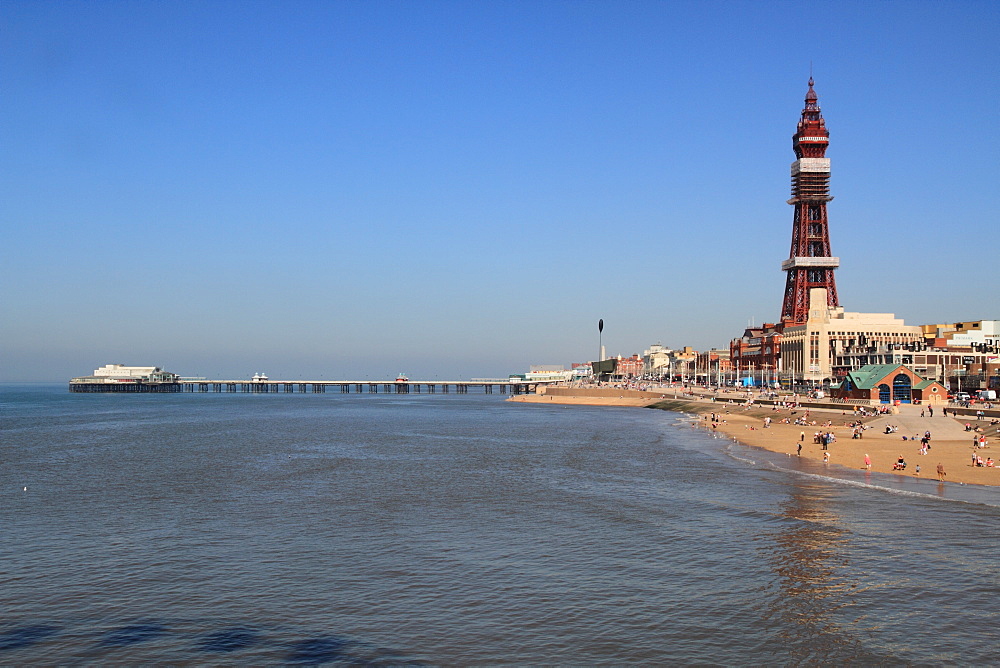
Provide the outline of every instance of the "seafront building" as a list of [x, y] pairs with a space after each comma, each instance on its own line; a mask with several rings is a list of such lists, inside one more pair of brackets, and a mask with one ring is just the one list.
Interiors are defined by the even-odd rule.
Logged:
[[826, 387], [869, 365], [906, 365], [923, 379], [935, 379], [953, 389], [974, 389], [1000, 386], [996, 352], [1000, 349], [1000, 320], [982, 320], [910, 327], [890, 313], [849, 313], [838, 302], [834, 272], [841, 264], [831, 251], [827, 205], [833, 198], [829, 194], [830, 161], [826, 156], [829, 138], [811, 77], [805, 103], [792, 143], [796, 159], [791, 165], [792, 197], [787, 202], [794, 207], [790, 254], [780, 267], [787, 275], [779, 321], [746, 328], [741, 336], [730, 342], [730, 362], [736, 375], [759, 385]]
[[562, 382], [579, 381], [590, 378], [593, 374], [591, 364], [574, 364], [568, 369], [561, 365], [529, 365], [529, 371], [523, 374], [512, 374], [510, 378], [530, 382]]
[[980, 389], [1000, 389], [1000, 365], [997, 354], [954, 347], [930, 348], [923, 344], [902, 344], [886, 343], [870, 344], [863, 342], [852, 346], [846, 346], [835, 355], [833, 367], [833, 376], [840, 379], [851, 372], [870, 364], [883, 365], [906, 365], [923, 378], [936, 379], [953, 392], [963, 391], [973, 393]]
[[735, 379], [730, 359], [730, 349], [711, 349], [697, 353], [694, 363], [695, 377], [699, 383], [705, 383], [716, 385], [731, 384]]
[[[822, 384], [843, 375], [848, 370], [836, 366], [835, 361], [848, 350], [862, 347], [923, 345], [923, 332], [920, 327], [907, 325], [889, 313], [863, 313], [847, 312], [841, 307], [829, 307], [825, 288], [813, 288], [810, 292], [810, 305], [805, 323], [784, 327], [780, 344], [780, 361], [782, 368], [779, 372], [779, 377], [786, 373], [795, 381], [813, 385]], [[891, 360], [884, 362], [869, 361], [865, 363], [891, 363]]]
[[919, 402], [926, 403], [947, 403], [947, 390], [940, 382], [922, 377], [904, 365], [894, 364], [872, 364], [848, 373], [832, 392], [833, 397], [845, 400], [859, 400], [871, 403], [877, 402], [882, 404]]
[[975, 320], [955, 323], [925, 325], [921, 326], [928, 346], [939, 348], [954, 347], [965, 347], [985, 353], [1000, 353], [1000, 320]]
[[180, 377], [176, 374], [164, 371], [160, 367], [150, 366], [128, 366], [121, 364], [108, 364], [95, 370], [93, 375], [73, 378], [71, 382], [79, 385], [96, 384], [153, 384], [176, 383]]
[[666, 361], [666, 367], [660, 375], [679, 381], [687, 381], [693, 379], [695, 375], [698, 352], [688, 345], [681, 348], [670, 351]]
[[670, 371], [672, 355], [673, 351], [659, 343], [655, 343], [643, 352], [643, 373], [647, 375], [655, 376], [659, 377], [668, 375]]
[[[730, 342], [730, 364], [739, 379], [750, 379], [754, 384], [765, 385], [777, 384], [783, 371], [780, 356], [780, 346], [782, 338], [782, 328], [780, 324], [767, 323], [759, 327], [750, 326], [746, 328], [742, 336]], [[787, 373], [783, 379], [788, 380]]]

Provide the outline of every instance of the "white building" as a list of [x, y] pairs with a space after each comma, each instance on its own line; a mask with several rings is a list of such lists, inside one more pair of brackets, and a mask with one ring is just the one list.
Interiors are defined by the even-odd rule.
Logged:
[[530, 365], [529, 372], [524, 375], [524, 379], [528, 381], [568, 381], [572, 379], [574, 375], [572, 370], [566, 370], [562, 365]]
[[176, 383], [178, 379], [177, 374], [163, 371], [160, 367], [150, 366], [136, 367], [119, 364], [108, 364], [95, 370], [92, 376], [84, 376], [72, 379], [70, 384], [141, 384]]
[[956, 323], [926, 325], [922, 326], [926, 338], [933, 339], [932, 346], [941, 348], [960, 347], [989, 346], [995, 349], [1000, 349], [1000, 320], [972, 320]]
[[120, 364], [108, 364], [95, 370], [93, 375], [96, 377], [117, 378], [143, 378], [162, 370], [158, 367], [145, 367], [127, 366]]
[[780, 342], [781, 374], [794, 380], [816, 383], [834, 379], [833, 367], [836, 357], [860, 346], [872, 348], [921, 345], [924, 340], [923, 332], [920, 326], [907, 326], [903, 320], [895, 318], [892, 313], [868, 313], [846, 312], [842, 307], [828, 308], [827, 303], [827, 290], [823, 288], [810, 289], [810, 309], [806, 324], [785, 328]]
[[659, 343], [651, 345], [643, 354], [644, 374], [649, 374], [658, 376], [667, 375], [671, 367], [673, 351]]

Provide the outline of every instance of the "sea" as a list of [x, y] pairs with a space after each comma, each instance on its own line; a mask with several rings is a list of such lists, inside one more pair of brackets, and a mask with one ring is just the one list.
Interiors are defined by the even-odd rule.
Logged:
[[500, 394], [72, 394], [65, 385], [3, 385], [0, 393], [0, 665], [761, 665], [765, 664], [1000, 665], [1000, 490], [852, 471], [749, 448], [696, 427], [689, 415], [649, 409], [537, 405], [509, 402]]

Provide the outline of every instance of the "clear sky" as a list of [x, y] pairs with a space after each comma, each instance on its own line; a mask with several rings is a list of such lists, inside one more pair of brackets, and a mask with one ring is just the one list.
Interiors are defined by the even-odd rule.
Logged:
[[420, 380], [504, 376], [533, 364], [567, 364], [596, 357], [600, 317], [609, 354], [630, 355], [658, 342], [671, 347], [724, 347], [753, 319], [757, 324], [778, 318], [791, 233], [790, 181], [791, 143], [811, 68], [832, 142], [830, 228], [841, 304], [849, 311], [893, 312], [910, 324], [1000, 318], [998, 220], [1000, 185], [1000, 2], [597, 2], [593, 1], [59, 2], [5, 0], [0, 6], [0, 355], [0, 380], [65, 380], [107, 363], [154, 364], [184, 375], [240, 378], [261, 370], [274, 378], [383, 379], [404, 372]]

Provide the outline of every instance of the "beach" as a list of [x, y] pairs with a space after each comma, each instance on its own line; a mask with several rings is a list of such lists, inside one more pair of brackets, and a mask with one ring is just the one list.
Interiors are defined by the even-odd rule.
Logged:
[[[870, 471], [937, 480], [937, 465], [942, 464], [945, 482], [981, 485], [1000, 486], [1000, 467], [972, 466], [972, 454], [997, 460], [999, 436], [997, 426], [990, 425], [990, 419], [976, 420], [973, 416], [945, 417], [937, 406], [931, 418], [922, 405], [895, 406], [896, 413], [858, 418], [853, 413], [853, 407], [801, 406], [793, 409], [767, 405], [751, 405], [748, 409], [742, 392], [723, 393], [713, 401], [711, 396], [675, 388], [666, 388], [647, 391], [599, 388], [548, 387], [542, 394], [512, 396], [509, 401], [526, 403], [657, 408], [698, 415], [697, 427], [721, 432], [746, 445], [821, 461], [828, 455], [831, 470], [841, 467], [864, 470], [868, 456]], [[816, 435], [832, 433], [835, 440], [824, 450]], [[984, 434], [987, 438], [987, 447], [972, 449], [973, 438]], [[930, 435], [928, 454], [921, 454], [921, 440], [928, 431]], [[854, 426], [859, 420], [866, 427], [859, 438], [854, 438]], [[905, 470], [897, 471], [892, 468], [901, 456], [906, 462]], [[966, 424], [978, 428], [983, 432], [966, 431]], [[808, 425], [793, 424], [795, 420], [805, 420]], [[887, 426], [896, 430], [885, 434]]]

